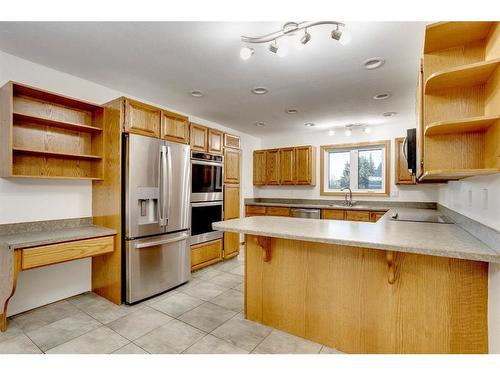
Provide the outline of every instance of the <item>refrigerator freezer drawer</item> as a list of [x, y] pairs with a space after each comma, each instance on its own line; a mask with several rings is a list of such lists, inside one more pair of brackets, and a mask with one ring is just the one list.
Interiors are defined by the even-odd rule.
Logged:
[[189, 280], [191, 275], [190, 270], [191, 265], [189, 239], [189, 231], [181, 232], [126, 241], [125, 253], [126, 287], [126, 303], [134, 303], [175, 287]]

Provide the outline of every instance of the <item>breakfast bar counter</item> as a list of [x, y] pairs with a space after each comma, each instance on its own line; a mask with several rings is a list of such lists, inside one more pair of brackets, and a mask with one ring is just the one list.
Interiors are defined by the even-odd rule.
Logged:
[[[392, 221], [390, 209], [381, 219], [374, 223], [265, 216], [258, 216], [213, 223], [214, 229], [245, 234], [245, 312], [246, 318], [349, 353], [488, 353], [487, 319], [488, 301], [488, 262], [500, 262], [500, 254], [455, 224], [440, 224]], [[428, 211], [429, 210], [397, 209], [400, 213], [406, 210]]]

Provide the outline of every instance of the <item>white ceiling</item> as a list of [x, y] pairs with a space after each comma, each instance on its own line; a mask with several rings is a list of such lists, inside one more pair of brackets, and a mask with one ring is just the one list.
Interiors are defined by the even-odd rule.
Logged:
[[[414, 127], [417, 72], [423, 44], [424, 23], [410, 22], [346, 22], [352, 36], [352, 42], [345, 47], [330, 38], [331, 26], [321, 26], [308, 30], [313, 38], [302, 51], [295, 48], [301, 35], [281, 39], [289, 48], [288, 57], [281, 58], [267, 51], [267, 45], [257, 45], [255, 55], [245, 62], [239, 58], [240, 35], [257, 36], [278, 30], [284, 22], [167, 22], [155, 23], [133, 22], [107, 23], [43, 23], [1, 22], [0, 27], [0, 50], [109, 87], [179, 111], [210, 120], [244, 132], [260, 136], [270, 132], [291, 131], [304, 131], [304, 122], [314, 122], [318, 125], [310, 131], [353, 123], [405, 123]], [[386, 65], [376, 70], [368, 71], [363, 68], [362, 61], [375, 56], [386, 58]], [[384, 101], [374, 101], [371, 96], [381, 91], [392, 91], [393, 97]], [[267, 95], [259, 96], [249, 93], [254, 86], [265, 86], [270, 90]], [[192, 90], [202, 90], [206, 95], [202, 98], [194, 98], [188, 93]], [[389, 119], [380, 115], [387, 111], [397, 111], [398, 115]], [[261, 120], [268, 125], [259, 129], [252, 124]], [[299, 113], [295, 115], [285, 114], [287, 108], [297, 109]]]

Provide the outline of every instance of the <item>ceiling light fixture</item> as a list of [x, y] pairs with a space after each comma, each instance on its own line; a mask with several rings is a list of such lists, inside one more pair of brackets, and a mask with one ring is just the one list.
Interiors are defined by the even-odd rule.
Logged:
[[385, 59], [379, 57], [375, 57], [366, 60], [363, 62], [363, 66], [368, 70], [373, 70], [379, 68], [385, 64]]
[[363, 132], [367, 134], [370, 134], [371, 132], [371, 128], [367, 126], [363, 128]]
[[287, 109], [284, 111], [288, 114], [297, 114], [298, 112], [298, 110], [294, 109]]
[[304, 126], [309, 127], [313, 127], [316, 125], [313, 123], [305, 123]]
[[255, 122], [254, 125], [258, 127], [264, 127], [266, 124], [264, 122], [258, 121], [260, 122]]
[[264, 87], [256, 87], [252, 89], [251, 92], [256, 95], [263, 95], [268, 93], [268, 89]]
[[348, 127], [345, 131], [345, 135], [347, 136], [351, 136], [352, 132], [353, 131], [349, 128]]
[[304, 35], [300, 40], [300, 42], [304, 45], [308, 43], [311, 39], [311, 35], [307, 32], [307, 29], [305, 29], [305, 31]]
[[376, 100], [384, 100], [389, 98], [393, 95], [392, 94], [391, 92], [382, 92], [373, 96], [373, 99]]
[[246, 60], [250, 59], [254, 53], [254, 49], [250, 47], [246, 46], [243, 46], [240, 51], [240, 55], [241, 59]]
[[[322, 21], [312, 22], [306, 21], [308, 22], [291, 22], [285, 23], [281, 29], [268, 34], [256, 37], [241, 36], [241, 42], [248, 44], [253, 44], [270, 43], [268, 48], [270, 52], [277, 54], [281, 57], [285, 56], [284, 52], [280, 55], [279, 51], [283, 49], [278, 46], [277, 40], [284, 36], [294, 36], [299, 30], [304, 30], [305, 34], [300, 39], [301, 44], [304, 45], [311, 40], [311, 36], [307, 30], [313, 27], [321, 25], [334, 25], [335, 29], [331, 33], [332, 39], [339, 41], [340, 44], [345, 45], [349, 43], [352, 39], [350, 34], [346, 28], [345, 24], [337, 21]], [[240, 51], [240, 55], [243, 59], [243, 49]], [[244, 56], [246, 56], [251, 52], [245, 51]], [[248, 58], [254, 53], [252, 52]]]
[[334, 136], [335, 134], [335, 130], [329, 130], [328, 133], [329, 136]]
[[204, 96], [203, 92], [199, 90], [192, 90], [190, 93], [190, 95], [194, 97], [199, 98]]

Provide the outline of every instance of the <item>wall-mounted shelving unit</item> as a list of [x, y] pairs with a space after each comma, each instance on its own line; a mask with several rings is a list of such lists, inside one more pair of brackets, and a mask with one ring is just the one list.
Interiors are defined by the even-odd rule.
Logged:
[[500, 173], [500, 27], [498, 22], [441, 22], [427, 26], [425, 41], [422, 78], [422, 91], [423, 113], [419, 136], [423, 139], [421, 152], [424, 169], [419, 181], [440, 181], [455, 180], [473, 176]]
[[104, 108], [101, 106], [60, 95], [14, 82], [10, 82], [3, 86], [0, 93], [1, 117], [0, 131], [1, 135], [1, 177], [57, 178], [64, 179], [78, 179], [101, 180], [103, 175], [103, 158], [104, 136], [103, 132]]

